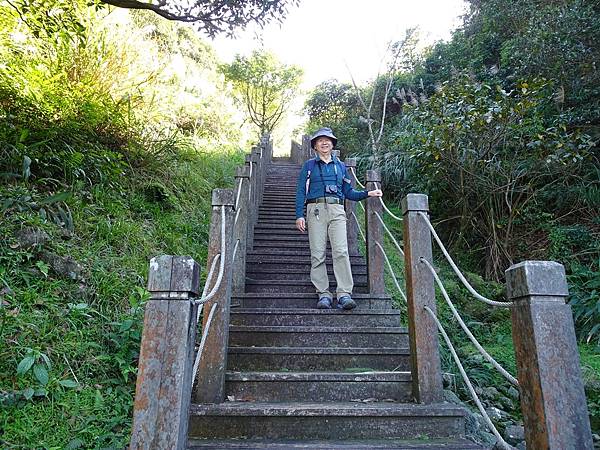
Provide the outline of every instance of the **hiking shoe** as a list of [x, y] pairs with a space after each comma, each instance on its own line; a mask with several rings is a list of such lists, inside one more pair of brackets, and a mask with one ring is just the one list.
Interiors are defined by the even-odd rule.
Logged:
[[331, 309], [332, 299], [329, 297], [328, 297], [325, 296], [320, 298], [317, 304], [317, 309]]
[[342, 296], [342, 297], [338, 299], [337, 308], [339, 309], [350, 310], [355, 308], [356, 304], [354, 300], [349, 296]]

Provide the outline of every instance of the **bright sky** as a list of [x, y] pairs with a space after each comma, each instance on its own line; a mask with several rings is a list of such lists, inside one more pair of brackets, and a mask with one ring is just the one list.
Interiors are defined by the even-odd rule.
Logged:
[[[382, 62], [388, 43], [402, 40], [407, 28], [418, 27], [422, 48], [430, 45], [436, 41], [449, 38], [452, 31], [460, 25], [462, 16], [466, 11], [466, 4], [463, 0], [300, 0], [300, 6], [291, 9], [281, 25], [274, 23], [267, 25], [262, 31], [257, 27], [238, 33], [236, 40], [221, 36], [211, 42], [221, 60], [230, 62], [236, 53], [247, 55], [262, 45], [274, 53], [284, 64], [300, 66], [304, 71], [303, 91], [307, 92], [322, 81], [333, 78], [343, 82], [351, 82], [351, 74], [360, 86], [386, 70]], [[293, 105], [285, 123], [277, 129], [274, 137], [275, 151], [278, 155], [288, 151], [290, 139], [305, 120], [303, 113], [304, 99], [302, 95]]]
[[437, 40], [449, 38], [450, 34], [460, 23], [460, 16], [466, 12], [465, 0], [301, 0], [299, 7], [292, 8], [282, 25], [270, 24], [261, 32], [255, 29], [240, 33], [238, 38], [234, 40], [221, 37], [212, 42], [221, 59], [229, 62], [236, 53], [248, 54], [255, 48], [259, 47], [261, 37], [265, 48], [275, 53], [282, 62], [301, 66], [305, 72], [304, 87], [308, 89], [327, 79], [334, 78], [344, 82], [350, 82], [350, 71], [359, 84], [376, 77], [388, 42], [402, 40], [407, 28], [418, 26], [423, 46], [429, 45]]

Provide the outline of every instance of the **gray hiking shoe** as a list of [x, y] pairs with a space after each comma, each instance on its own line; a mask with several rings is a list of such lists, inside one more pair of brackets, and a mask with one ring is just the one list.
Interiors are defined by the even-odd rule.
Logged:
[[339, 309], [350, 310], [355, 308], [356, 304], [354, 300], [349, 296], [342, 296], [342, 297], [338, 299], [337, 308]]
[[320, 298], [317, 304], [317, 309], [331, 309], [332, 299], [329, 297], [328, 297], [325, 296]]

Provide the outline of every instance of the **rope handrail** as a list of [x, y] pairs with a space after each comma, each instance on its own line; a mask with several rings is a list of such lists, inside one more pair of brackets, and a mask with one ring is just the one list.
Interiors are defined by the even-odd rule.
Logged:
[[432, 225], [427, 215], [420, 211], [416, 213], [423, 218], [434, 238], [451, 267], [462, 283], [475, 298], [492, 306], [503, 307], [509, 308], [513, 306], [513, 302], [500, 302], [491, 300], [483, 296], [476, 291], [466, 279], [449, 254]]
[[[400, 293], [406, 303], [407, 299], [406, 296], [402, 289], [401, 289], [394, 271], [388, 258], [382, 246], [376, 241], [376, 244], [380, 249], [386, 261], [389, 270], [392, 276], [394, 282], [397, 289]], [[354, 212], [352, 214], [357, 225], [358, 230], [364, 242], [366, 243], [366, 239], [361, 228], [358, 220]]]
[[[208, 317], [206, 325], [203, 330], [201, 341], [195, 358], [194, 363], [192, 374], [192, 384], [194, 383], [199, 365], [204, 346], [207, 338], [208, 332], [214, 316], [214, 314], [219, 304], [215, 303], [212, 307]], [[199, 307], [199, 311], [201, 310]]]
[[400, 293], [405, 302], [407, 302], [407, 298], [404, 292], [401, 288], [397, 280], [397, 278], [391, 264], [385, 251], [379, 242], [374, 243], [378, 246], [382, 253], [384, 257], [387, 264], [389, 270], [392, 276], [394, 282], [397, 289]]
[[236, 199], [234, 205], [234, 207], [237, 211], [239, 208], [239, 203], [241, 192], [241, 185], [243, 181], [243, 178], [239, 177], [237, 181], [237, 192]]
[[[382, 197], [378, 197], [378, 198], [384, 209], [391, 217], [398, 221], [403, 221], [403, 218], [397, 216], [389, 210], [389, 209], [385, 204], [383, 201]], [[375, 185], [379, 190], [380, 188], [377, 182], [374, 182]]]
[[[378, 199], [382, 205], [385, 211], [396, 220], [399, 221], [403, 221], [403, 218], [397, 216], [391, 212], [387, 206], [386, 206], [381, 197], [378, 197]], [[352, 174], [356, 182], [360, 187], [364, 189], [366, 187], [359, 180], [353, 167], [349, 167], [350, 171]], [[377, 182], [374, 182], [375, 186], [379, 189], [380, 189]]]
[[513, 450], [514, 448], [507, 443], [502, 437], [496, 428], [493, 424], [475, 391], [469, 378], [447, 334], [439, 320], [433, 311], [428, 306], [424, 306], [424, 308], [429, 314], [435, 322], [438, 329], [442, 335], [449, 349], [465, 383], [472, 397], [489, 428], [497, 439], [501, 447], [506, 450]]
[[366, 243], [366, 239], [361, 228], [358, 220], [354, 212], [352, 210], [352, 215], [354, 218], [356, 222], [358, 230], [364, 242]]
[[356, 173], [353, 167], [349, 167], [350, 171], [352, 174], [356, 182], [360, 187], [364, 189], [365, 187], [366, 186], [362, 184], [358, 178]]
[[219, 272], [215, 284], [210, 292], [205, 296], [206, 287], [208, 284], [208, 277], [204, 287], [203, 294], [201, 298], [194, 301], [194, 303], [199, 304], [204, 304], [214, 296], [219, 288], [223, 278], [225, 262], [225, 258], [222, 257], [223, 252], [225, 249], [225, 207], [224, 204], [221, 208], [221, 252], [217, 255], [215, 255], [215, 259], [219, 256], [220, 262]]
[[484, 349], [471, 332], [456, 309], [449, 296], [442, 282], [431, 263], [424, 258], [420, 258], [420, 262], [424, 263], [428, 267], [439, 287], [446, 302], [451, 310], [453, 315], [467, 336], [483, 357], [511, 383], [517, 387], [519, 384], [517, 379], [506, 370]]
[[237, 239], [235, 244], [234, 247], [232, 254], [232, 260], [236, 260], [235, 259], [238, 247], [240, 243], [240, 239]]
[[377, 217], [384, 228], [392, 240], [398, 250], [403, 257], [404, 257], [404, 252], [399, 244], [391, 232], [385, 224], [378, 212], [375, 212], [376, 217]]

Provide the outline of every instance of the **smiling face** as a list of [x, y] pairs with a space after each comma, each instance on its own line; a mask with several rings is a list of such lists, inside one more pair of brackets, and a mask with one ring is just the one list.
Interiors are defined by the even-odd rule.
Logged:
[[315, 149], [319, 155], [321, 159], [328, 159], [330, 156], [333, 149], [333, 142], [330, 138], [323, 136], [316, 138], [315, 145]]

